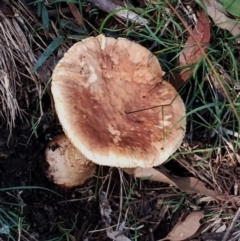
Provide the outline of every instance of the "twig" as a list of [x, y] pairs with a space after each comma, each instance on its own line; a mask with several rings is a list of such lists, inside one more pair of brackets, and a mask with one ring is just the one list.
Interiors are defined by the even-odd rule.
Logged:
[[[118, 168], [119, 175], [121, 183], [120, 186], [120, 198], [119, 209], [118, 224], [117, 229], [121, 231], [123, 231], [119, 229], [120, 221], [122, 213], [123, 205], [123, 187], [122, 189], [123, 181], [123, 173], [122, 169]], [[122, 227], [121, 228], [122, 230]]]
[[154, 241], [153, 229], [151, 228], [149, 228], [149, 237], [150, 241]]
[[148, 20], [140, 16], [134, 12], [129, 10], [119, 10], [123, 7], [108, 0], [89, 0], [89, 2], [96, 6], [100, 9], [109, 13], [116, 11], [115, 15], [120, 18], [124, 20], [128, 20], [128, 21], [142, 25], [148, 24]]
[[225, 235], [223, 237], [222, 241], [226, 241], [229, 240], [230, 233], [231, 233], [235, 225], [240, 214], [240, 209], [239, 207], [230, 225], [225, 233]]

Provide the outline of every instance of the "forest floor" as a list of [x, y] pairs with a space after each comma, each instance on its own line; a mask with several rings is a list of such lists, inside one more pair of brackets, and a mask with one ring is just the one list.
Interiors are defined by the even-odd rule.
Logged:
[[[239, 38], [240, 30], [233, 31], [234, 26], [238, 24], [236, 16], [225, 13], [227, 17], [231, 17], [235, 25], [222, 30], [211, 14], [210, 5], [202, 13], [202, 5], [194, 1], [88, 1], [53, 1], [5, 0], [0, 2], [0, 169], [0, 241], [50, 241], [137, 240], [141, 241], [174, 240], [195, 240], [213, 241], [240, 240], [239, 226], [240, 200], [239, 190], [240, 180], [239, 130], [240, 122], [239, 90], [240, 52]], [[95, 175], [82, 186], [70, 189], [60, 187], [46, 177], [45, 149], [50, 140], [63, 132], [57, 118], [51, 93], [51, 76], [54, 66], [67, 50], [76, 42], [90, 36], [97, 36], [99, 33], [111, 37], [124, 37], [137, 42], [154, 53], [159, 60], [165, 73], [164, 79], [174, 85], [185, 103], [187, 123], [186, 135], [180, 149], [163, 165], [151, 170], [158, 171], [157, 179], [135, 178], [116, 168], [98, 167]], [[141, 20], [133, 22], [123, 17], [116, 16], [119, 12], [114, 4], [118, 4], [121, 8], [133, 10]], [[111, 228], [105, 226], [103, 203], [111, 210]], [[195, 47], [190, 47], [190, 54], [187, 50], [191, 41]], [[173, 82], [172, 75], [179, 77]], [[190, 70], [187, 75], [181, 70]], [[182, 58], [185, 53], [188, 60]]]

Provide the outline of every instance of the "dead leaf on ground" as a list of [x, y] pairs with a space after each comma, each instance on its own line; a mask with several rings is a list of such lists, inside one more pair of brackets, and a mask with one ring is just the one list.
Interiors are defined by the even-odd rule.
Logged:
[[[240, 33], [240, 24], [239, 20], [232, 19], [226, 16], [227, 12], [225, 11], [223, 6], [215, 0], [197, 0], [195, 1], [201, 5], [204, 4], [206, 8], [206, 10], [208, 14], [212, 19], [217, 26], [222, 29], [228, 30], [233, 36], [239, 35]], [[238, 42], [240, 42], [240, 38], [237, 38]]]
[[195, 67], [190, 65], [192, 65], [196, 64], [203, 55], [203, 51], [205, 51], [206, 47], [209, 43], [210, 39], [210, 26], [205, 14], [202, 10], [199, 14], [199, 15], [197, 23], [195, 27], [191, 33], [187, 41], [184, 46], [184, 48], [180, 56], [179, 57], [179, 66], [182, 67], [186, 67], [190, 66], [190, 67], [190, 68], [179, 73], [175, 73], [170, 79], [170, 83], [177, 89], [179, 89], [189, 77], [193, 72], [194, 68]]
[[114, 231], [111, 225], [112, 218], [111, 217], [112, 210], [110, 206], [109, 202], [106, 196], [105, 192], [102, 192], [99, 197], [99, 202], [100, 210], [103, 221], [105, 224], [107, 236], [111, 239], [117, 241], [132, 241], [128, 238], [118, 230]]
[[99, 197], [99, 203], [101, 215], [106, 227], [110, 227], [112, 219], [111, 218], [112, 209], [111, 208], [108, 200], [106, 196], [105, 197], [105, 192], [102, 192]]
[[[205, 14], [202, 10], [200, 13], [199, 11], [199, 16], [198, 21], [194, 29], [190, 35], [186, 43], [185, 44], [184, 49], [179, 57], [180, 66], [188, 66], [194, 64], [201, 58], [202, 54], [202, 50], [205, 50], [206, 46], [209, 44], [210, 38], [210, 26]], [[199, 44], [200, 46], [197, 45]]]
[[84, 25], [82, 17], [78, 9], [74, 3], [68, 3], [70, 10], [74, 17], [77, 23], [81, 26], [82, 26]]
[[171, 232], [163, 239], [157, 241], [162, 241], [166, 240], [173, 241], [179, 241], [184, 240], [192, 236], [196, 233], [200, 226], [200, 221], [204, 216], [203, 211], [199, 211], [189, 214], [185, 220], [186, 221], [181, 221], [175, 225], [175, 226]]
[[114, 231], [111, 229], [107, 229], [107, 234], [108, 238], [109, 238], [115, 241], [132, 241], [128, 238], [123, 234], [122, 235], [120, 231]]
[[149, 178], [148, 180], [160, 182], [167, 183], [173, 186], [177, 187], [183, 191], [188, 192], [193, 192], [208, 196], [215, 198], [217, 197], [217, 194], [212, 190], [210, 190], [206, 188], [204, 183], [193, 177], [175, 177], [171, 176], [163, 166], [159, 166], [159, 170], [157, 170], [153, 168], [143, 168], [139, 167], [134, 169], [135, 168], [124, 168], [123, 170], [127, 173], [137, 178]]

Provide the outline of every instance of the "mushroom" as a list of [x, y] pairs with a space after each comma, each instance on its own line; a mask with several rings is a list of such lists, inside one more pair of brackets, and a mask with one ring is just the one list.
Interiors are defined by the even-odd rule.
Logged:
[[100, 165], [128, 168], [157, 166], [167, 160], [177, 149], [181, 143], [185, 133], [185, 107], [182, 100], [172, 85], [162, 79], [162, 71], [158, 60], [150, 51], [136, 43], [123, 38], [116, 39], [100, 35], [96, 37], [90, 37], [74, 44], [65, 54], [54, 69], [51, 88], [57, 114], [64, 131], [72, 144], [88, 159]]
[[63, 134], [58, 136], [57, 136], [50, 142], [49, 142], [45, 151], [45, 155], [48, 166], [46, 170], [47, 177], [57, 184], [61, 186], [70, 188], [76, 186], [83, 184], [88, 178], [93, 177], [94, 173], [95, 173], [96, 165], [92, 162], [86, 159], [86, 157], [81, 154], [70, 142], [68, 138]]

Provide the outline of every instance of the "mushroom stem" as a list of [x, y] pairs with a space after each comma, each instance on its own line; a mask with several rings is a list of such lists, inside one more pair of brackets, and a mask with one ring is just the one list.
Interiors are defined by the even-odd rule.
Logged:
[[56, 136], [48, 145], [45, 152], [46, 160], [48, 164], [48, 169], [47, 167], [46, 173], [47, 177], [55, 183], [61, 186], [70, 188], [76, 186], [82, 185], [88, 178], [93, 177], [95, 172], [96, 166], [93, 162], [89, 161], [85, 156], [72, 145], [67, 137], [63, 133], [62, 135]]

